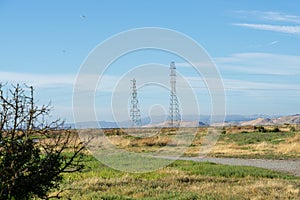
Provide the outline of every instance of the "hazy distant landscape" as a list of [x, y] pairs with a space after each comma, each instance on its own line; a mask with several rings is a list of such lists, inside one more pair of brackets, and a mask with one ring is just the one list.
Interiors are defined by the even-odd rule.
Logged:
[[[250, 126], [269, 125], [273, 125], [296, 124], [300, 124], [300, 114], [285, 116], [281, 116], [255, 115], [246, 116], [244, 115], [229, 115], [225, 117], [224, 123], [214, 123], [210, 124], [210, 116], [200, 116], [200, 121], [190, 121], [187, 119], [196, 119], [196, 116], [188, 116], [181, 122], [180, 126], [183, 127], [219, 126]], [[129, 121], [114, 122], [104, 121], [100, 121], [96, 123], [94, 122], [79, 122], [75, 125], [76, 124], [67, 124], [74, 129], [75, 127], [80, 129], [89, 128], [127, 128], [131, 126], [131, 122]], [[167, 116], [155, 116], [151, 118], [142, 118], [142, 127], [162, 127], [166, 126], [165, 123], [165, 119], [167, 119]]]
[[163, 199], [194, 200], [198, 199], [211, 200], [246, 200], [300, 199], [300, 10], [300, 1], [219, 0], [203, 1], [196, 0], [182, 1], [167, 0], [161, 1], [120, 0], [82, 1], [9, 1], [1, 0], [0, 5], [0, 22], [1, 26], [0, 51], [0, 200], [62, 199], [67, 200], [155, 200]]

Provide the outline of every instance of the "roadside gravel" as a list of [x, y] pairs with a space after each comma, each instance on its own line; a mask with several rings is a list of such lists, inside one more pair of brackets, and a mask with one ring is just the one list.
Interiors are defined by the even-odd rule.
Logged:
[[300, 161], [299, 159], [293, 160], [276, 160], [256, 159], [250, 159], [230, 158], [207, 158], [187, 157], [182, 157], [178, 158], [172, 157], [162, 157], [168, 159], [185, 160], [189, 160], [199, 162], [211, 162], [221, 164], [231, 165], [242, 166], [251, 166], [263, 168], [278, 171], [287, 172], [293, 174], [297, 176], [300, 176]]

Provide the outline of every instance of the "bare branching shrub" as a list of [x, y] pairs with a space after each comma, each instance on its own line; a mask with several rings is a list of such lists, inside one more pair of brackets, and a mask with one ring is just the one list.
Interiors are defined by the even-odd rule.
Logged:
[[10, 87], [0, 85], [0, 199], [29, 199], [33, 197], [50, 198], [48, 195], [51, 190], [55, 189], [59, 189], [59, 184], [62, 179], [62, 174], [79, 171], [84, 167], [81, 153], [84, 148], [83, 144], [79, 139], [76, 133], [66, 129], [64, 123], [59, 120], [49, 121], [49, 115], [52, 108], [48, 105], [37, 106], [34, 100], [33, 87], [22, 86], [18, 85]]

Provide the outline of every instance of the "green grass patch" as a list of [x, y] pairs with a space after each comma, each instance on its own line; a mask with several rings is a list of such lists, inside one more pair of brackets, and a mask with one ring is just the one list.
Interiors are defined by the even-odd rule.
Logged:
[[[143, 199], [147, 200], [162, 199], [239, 199], [243, 197], [247, 199], [256, 194], [248, 193], [244, 194], [238, 193], [234, 194], [229, 190], [234, 190], [233, 187], [240, 188], [240, 184], [250, 187], [257, 181], [264, 181], [267, 185], [271, 180], [283, 182], [282, 187], [287, 184], [295, 188], [300, 186], [300, 178], [286, 174], [253, 167], [235, 166], [223, 165], [206, 162], [204, 163], [189, 161], [176, 161], [160, 170], [147, 173], [129, 173], [115, 170], [102, 164], [93, 157], [89, 155], [85, 157], [86, 161], [86, 167], [84, 171], [79, 173], [65, 174], [62, 189], [68, 189], [62, 193], [64, 199], [78, 199], [82, 200], [95, 199], [118, 199], [122, 200], [135, 199]], [[269, 189], [256, 189], [266, 194], [271, 191], [272, 187]], [[268, 198], [268, 195], [263, 196]]]
[[186, 172], [190, 175], [214, 176], [220, 177], [233, 178], [255, 177], [256, 178], [272, 178], [289, 179], [293, 179], [297, 178], [295, 176], [283, 173], [255, 167], [245, 166], [238, 166], [224, 165], [207, 162], [202, 163], [198, 162], [186, 161], [177, 161], [173, 163], [169, 166], [172, 167], [177, 168]]
[[239, 145], [257, 144], [263, 142], [267, 142], [273, 144], [278, 144], [285, 141], [285, 139], [291, 137], [295, 136], [296, 133], [292, 132], [268, 132], [264, 133], [258, 132], [250, 132], [246, 133], [238, 133], [234, 134], [220, 135], [219, 141], [226, 141], [224, 142], [230, 143], [234, 142], [238, 144]]

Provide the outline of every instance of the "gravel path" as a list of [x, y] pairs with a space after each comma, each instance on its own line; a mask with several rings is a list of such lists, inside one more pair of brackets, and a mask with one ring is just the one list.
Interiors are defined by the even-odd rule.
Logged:
[[[250, 159], [230, 158], [206, 158], [186, 157], [181, 157], [177, 160], [190, 160], [198, 162], [211, 162], [221, 164], [233, 165], [240, 166], [251, 166], [269, 169], [272, 170], [286, 172], [291, 173], [297, 176], [300, 176], [300, 161], [299, 159], [295, 160], [275, 160], [255, 159]], [[174, 157], [165, 157], [163, 158], [170, 159], [177, 159]]]

